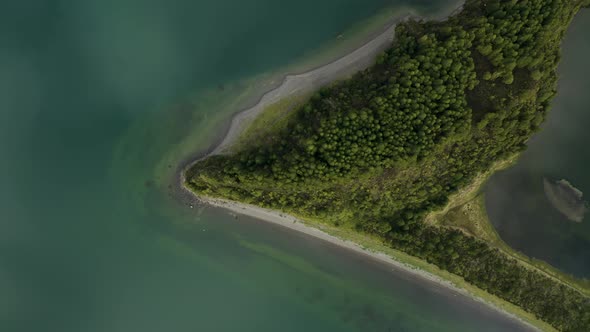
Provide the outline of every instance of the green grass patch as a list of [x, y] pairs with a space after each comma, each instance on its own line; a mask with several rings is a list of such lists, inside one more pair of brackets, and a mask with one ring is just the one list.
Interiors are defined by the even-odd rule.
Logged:
[[310, 94], [305, 94], [301, 95], [294, 95], [286, 97], [277, 102], [266, 107], [244, 130], [231, 148], [232, 152], [237, 152], [243, 149], [268, 144], [272, 144], [273, 139], [277, 133], [283, 131], [292, 119], [296, 109], [303, 105], [309, 98]]

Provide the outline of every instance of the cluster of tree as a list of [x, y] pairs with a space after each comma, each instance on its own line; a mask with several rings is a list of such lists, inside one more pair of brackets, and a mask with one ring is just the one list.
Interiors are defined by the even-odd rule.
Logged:
[[444, 37], [434, 33], [425, 33], [418, 37], [403, 25], [397, 31], [397, 46], [382, 56], [375, 67], [361, 73], [353, 79], [320, 91], [298, 114], [298, 118], [273, 145], [255, 146], [232, 157], [224, 172], [224, 176], [236, 178], [250, 175], [249, 181], [257, 181], [260, 177], [271, 178], [276, 181], [301, 182], [310, 179], [320, 179], [341, 177], [353, 170], [378, 167], [392, 167], [395, 162], [414, 156], [421, 157], [426, 155], [444, 138], [468, 131], [471, 123], [471, 110], [468, 106], [464, 91], [473, 89], [477, 82], [471, 52], [473, 33], [468, 33], [459, 26], [451, 27]]
[[[545, 44], [552, 41], [558, 42], [561, 38], [562, 24], [571, 17], [571, 11], [576, 9], [570, 5], [571, 0], [548, 0], [540, 1], [518, 0], [500, 1], [495, 0], [470, 3], [472, 7], [481, 12], [476, 19], [468, 23], [476, 36], [475, 43], [477, 51], [493, 64], [489, 71], [484, 72], [483, 79], [490, 80], [501, 78], [504, 83], [512, 84], [514, 70], [518, 68], [525, 68], [531, 71], [531, 77], [537, 81], [541, 79], [558, 54], [558, 50], [544, 48]], [[469, 12], [474, 14], [474, 9]]]
[[471, 236], [466, 235], [460, 231], [416, 224], [406, 231], [398, 226], [388, 234], [388, 238], [390, 245], [411, 254], [422, 258], [444, 269], [461, 276], [468, 282], [523, 308], [550, 323], [556, 328], [563, 331], [587, 331], [590, 324], [590, 300], [577, 291], [538, 272], [525, 267], [513, 259], [508, 257], [497, 249], [491, 247], [486, 243]]
[[[407, 22], [398, 26], [394, 46], [382, 55], [374, 66], [345, 81], [321, 90], [298, 110], [292, 123], [276, 133], [264, 144], [254, 144], [233, 155], [211, 157], [195, 165], [187, 174], [188, 183], [196, 192], [278, 209], [375, 234], [391, 241], [392, 246], [424, 258], [509, 301], [519, 305], [563, 331], [577, 331], [583, 325], [589, 331], [588, 299], [535, 272], [526, 270], [509, 259], [477, 239], [461, 237], [451, 230], [423, 226], [423, 214], [443, 207], [452, 193], [471, 182], [475, 176], [487, 170], [491, 164], [525, 148], [525, 143], [544, 120], [557, 82], [556, 70], [559, 59], [560, 42], [570, 22], [583, 3], [579, 1], [553, 0], [485, 0], [467, 2], [462, 12], [443, 22]], [[475, 251], [480, 266], [469, 266], [474, 257], [469, 246], [480, 248]], [[546, 286], [554, 299], [542, 305], [546, 298]], [[495, 280], [487, 280], [484, 272], [499, 268], [497, 273], [487, 273]], [[441, 241], [432, 240], [435, 232]], [[500, 283], [503, 276], [510, 284]]]

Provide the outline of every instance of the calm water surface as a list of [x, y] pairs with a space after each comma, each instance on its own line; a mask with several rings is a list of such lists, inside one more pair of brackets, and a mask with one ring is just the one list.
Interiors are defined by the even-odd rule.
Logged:
[[325, 243], [244, 217], [236, 220], [221, 209], [191, 209], [171, 196], [175, 168], [189, 153], [205, 148], [235, 106], [235, 100], [250, 89], [253, 77], [282, 68], [324, 45], [350, 26], [377, 13], [384, 6], [409, 4], [426, 13], [448, 7], [449, 1], [328, 0], [274, 1], [113, 0], [41, 1], [6, 1], [0, 3], [0, 224], [0, 331], [123, 331], [521, 331], [523, 327], [463, 297]]
[[565, 179], [584, 193], [587, 201], [590, 196], [590, 147], [590, 76], [590, 67], [587, 62], [590, 57], [590, 39], [587, 34], [590, 29], [590, 10], [584, 9], [576, 17], [566, 36], [563, 46], [563, 55], [559, 70], [560, 76], [558, 94], [553, 103], [553, 107], [543, 128], [530, 142], [528, 150], [523, 153], [516, 166], [495, 175], [486, 186], [486, 203], [489, 217], [501, 236], [508, 244], [530, 256], [541, 259], [571, 274], [581, 277], [590, 278], [590, 214], [587, 214], [581, 223], [570, 221], [553, 207], [546, 198], [543, 188], [543, 177], [558, 179]]

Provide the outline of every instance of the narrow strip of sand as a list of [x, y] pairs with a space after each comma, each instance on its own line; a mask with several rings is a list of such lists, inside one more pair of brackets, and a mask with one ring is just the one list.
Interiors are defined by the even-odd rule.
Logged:
[[[315, 91], [321, 87], [338, 80], [346, 78], [355, 73], [368, 67], [373, 64], [377, 55], [384, 51], [393, 42], [396, 23], [389, 26], [375, 38], [369, 41], [359, 48], [348, 54], [332, 62], [320, 67], [301, 74], [287, 75], [283, 80], [279, 87], [264, 94], [256, 105], [237, 114], [232, 118], [229, 130], [221, 142], [209, 155], [221, 154], [229, 151], [228, 150], [240, 135], [257, 116], [269, 106], [288, 96], [300, 95]], [[410, 16], [405, 16], [399, 20], [407, 19]]]
[[[393, 17], [378, 31], [368, 37], [360, 47], [328, 63], [297, 74], [286, 74], [280, 83], [261, 95], [256, 103], [252, 106], [237, 112], [232, 116], [229, 126], [225, 128], [225, 134], [207, 150], [182, 163], [182, 174], [198, 161], [213, 155], [228, 153], [230, 148], [253, 121], [259, 115], [269, 106], [285, 98], [309, 93], [336, 81], [344, 79], [374, 64], [377, 56], [388, 48], [394, 40], [395, 30], [398, 23], [411, 19], [424, 19], [409, 10], [407, 14]], [[444, 10], [445, 14], [428, 18], [430, 19], [443, 21], [462, 10], [464, 1], [459, 1], [454, 6]]]
[[[392, 22], [379, 34], [354, 51], [336, 60], [325, 65], [300, 74], [287, 75], [279, 86], [265, 93], [255, 105], [234, 115], [226, 134], [216, 147], [205, 155], [189, 163], [180, 173], [179, 180], [184, 196], [199, 203], [225, 209], [288, 228], [365, 255], [423, 279], [437, 284], [485, 304], [500, 313], [518, 321], [532, 330], [539, 331], [539, 329], [521, 318], [455, 285], [449, 281], [413, 266], [397, 260], [384, 253], [368, 251], [358, 244], [329, 234], [317, 228], [308, 225], [303, 221], [280, 211], [267, 209], [252, 205], [228, 200], [200, 196], [196, 196], [185, 184], [185, 172], [199, 161], [213, 155], [228, 153], [231, 146], [254, 119], [267, 107], [286, 97], [308, 93], [337, 80], [345, 78], [368, 67], [374, 63], [376, 56], [389, 47], [393, 41], [396, 24], [413, 16], [407, 15]], [[461, 10], [462, 4], [452, 11], [451, 15]]]
[[[411, 265], [400, 261], [384, 253], [380, 252], [370, 251], [357, 243], [331, 235], [315, 227], [308, 225], [302, 220], [280, 211], [263, 208], [249, 204], [217, 198], [198, 196], [197, 201], [202, 204], [225, 209], [235, 213], [248, 216], [287, 228], [328, 242], [338, 246], [367, 256], [370, 258], [389, 265], [405, 273], [409, 273], [428, 282], [431, 282], [479, 302], [504, 315], [521, 323], [532, 331], [542, 331], [535, 326], [524, 320], [518, 316], [509, 312], [482, 298], [475, 295], [464, 289], [457, 286], [451, 282], [433, 274]], [[185, 189], [190, 192], [186, 187]]]

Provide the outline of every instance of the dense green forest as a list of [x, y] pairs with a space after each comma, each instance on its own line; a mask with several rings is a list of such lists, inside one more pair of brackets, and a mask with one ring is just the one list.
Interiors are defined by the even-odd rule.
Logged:
[[556, 91], [556, 70], [560, 55], [560, 43], [568, 26], [576, 12], [590, 1], [544, 0], [491, 0], [487, 1], [467, 1], [462, 12], [442, 22], [407, 21], [396, 28], [396, 39], [391, 48], [378, 58], [375, 65], [349, 79], [320, 90], [297, 111], [286, 126], [230, 155], [212, 156], [194, 165], [187, 173], [187, 185], [199, 194], [241, 201], [294, 213], [304, 217], [377, 235], [392, 247], [422, 258], [462, 277], [467, 281], [523, 308], [562, 331], [590, 331], [590, 299], [537, 271], [528, 269], [483, 241], [456, 230], [423, 223], [425, 215], [446, 205], [450, 195], [465, 186], [494, 163], [523, 150], [527, 141], [544, 120]]

